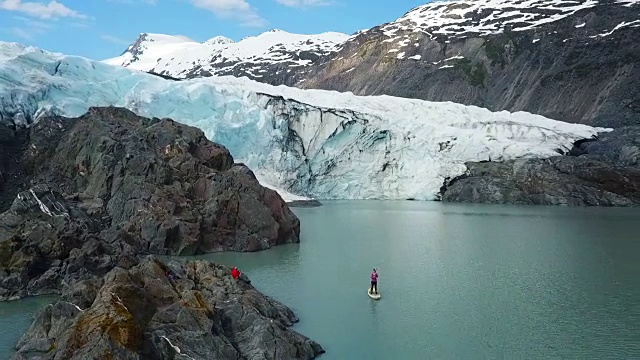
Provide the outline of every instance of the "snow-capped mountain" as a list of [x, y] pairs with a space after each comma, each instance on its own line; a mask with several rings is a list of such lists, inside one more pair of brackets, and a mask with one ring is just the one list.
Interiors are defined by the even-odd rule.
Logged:
[[320, 57], [336, 50], [335, 46], [348, 38], [346, 34], [331, 32], [314, 35], [293, 34], [280, 30], [272, 30], [256, 36], [245, 38], [236, 43], [225, 37], [217, 36], [202, 43], [183, 37], [158, 34], [143, 34], [119, 57], [105, 60], [106, 63], [159, 74], [181, 79], [186, 78], [216, 75], [246, 76], [252, 79], [268, 78], [268, 82], [286, 83], [294, 81], [294, 77], [301, 77], [303, 70]]
[[305, 88], [319, 88], [353, 92], [360, 95], [384, 94], [438, 101], [450, 101], [481, 106], [493, 110], [526, 111], [565, 121], [610, 126], [640, 123], [640, 105], [637, 95], [640, 89], [640, 0], [452, 0], [432, 2], [415, 8], [397, 20], [360, 32], [341, 45], [339, 52], [330, 54], [294, 85]]
[[[233, 44], [230, 49], [253, 49], [253, 42], [266, 44], [258, 53], [247, 50], [248, 56], [212, 55], [209, 48], [200, 51], [197, 43], [191, 51], [150, 49], [148, 59], [127, 62], [131, 55], [108, 62], [181, 78], [190, 78], [217, 74], [243, 76], [270, 84], [354, 92], [359, 95], [388, 95], [437, 101], [448, 101], [484, 107], [493, 110], [526, 111], [565, 121], [604, 126], [615, 126], [640, 123], [640, 103], [636, 96], [640, 89], [640, 0], [449, 0], [431, 2], [408, 11], [404, 16], [385, 24], [361, 31], [351, 36], [340, 34], [310, 36], [310, 42], [324, 44], [316, 49], [296, 50], [308, 40], [284, 33], [280, 34], [287, 40], [267, 41], [262, 39], [280, 38], [268, 33]], [[269, 49], [276, 42], [286, 43], [285, 50]], [[164, 46], [158, 42], [150, 48], [175, 48], [175, 44]]]
[[[384, 25], [380, 29], [391, 41], [400, 40], [397, 44], [401, 47], [409, 45], [411, 38], [408, 34], [401, 35], [396, 32], [422, 32], [432, 36], [444, 35], [448, 39], [470, 37], [503, 33], [507, 31], [523, 31], [532, 30], [545, 24], [556, 22], [574, 14], [578, 11], [593, 8], [602, 2], [597, 0], [515, 0], [453, 0], [451, 1], [436, 1], [416, 7], [397, 20]], [[630, 7], [636, 0], [619, 0], [617, 4]]]
[[235, 159], [249, 165], [264, 182], [300, 195], [324, 199], [338, 198], [347, 199], [436, 199], [445, 179], [464, 174], [466, 161], [502, 160], [553, 156], [569, 150], [577, 140], [592, 137], [602, 129], [556, 121], [528, 113], [493, 112], [478, 107], [383, 96], [364, 97], [324, 90], [305, 90], [282, 86], [274, 86], [242, 78], [229, 76], [173, 81], [145, 73], [82, 58], [50, 53], [12, 43], [0, 43], [0, 122], [15, 124], [37, 121], [39, 116], [50, 113], [74, 117], [83, 114], [91, 106], [120, 106], [147, 117], [167, 117], [202, 129], [208, 138], [228, 147]]

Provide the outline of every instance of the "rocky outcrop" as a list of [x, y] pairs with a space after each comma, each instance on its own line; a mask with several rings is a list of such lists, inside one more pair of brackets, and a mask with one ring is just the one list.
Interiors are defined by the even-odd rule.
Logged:
[[297, 242], [299, 235], [299, 221], [276, 192], [261, 186], [251, 171], [243, 164], [236, 164], [227, 149], [206, 139], [201, 130], [180, 124], [168, 119], [145, 119], [123, 108], [91, 108], [87, 114], [77, 119], [53, 118], [43, 119], [30, 130], [30, 146], [23, 157], [33, 184], [50, 184], [57, 191], [76, 202], [93, 218], [124, 231], [141, 242], [140, 246], [152, 253], [165, 254], [192, 254], [224, 250], [253, 251], [288, 242]]
[[0, 300], [8, 300], [22, 298], [27, 296], [59, 293], [65, 284], [69, 284], [95, 276], [103, 276], [115, 266], [126, 268], [131, 266], [137, 262], [137, 254], [146, 252], [141, 242], [124, 231], [113, 228], [103, 229], [100, 219], [95, 219], [85, 213], [78, 202], [66, 200], [58, 193], [41, 184], [18, 194], [11, 208], [0, 216]]
[[295, 86], [352, 92], [359, 95], [390, 95], [436, 101], [450, 101], [487, 108], [491, 110], [525, 111], [564, 121], [607, 127], [615, 127], [640, 124], [640, 46], [636, 40], [640, 37], [640, 3], [607, 0], [589, 1], [508, 1], [490, 2], [458, 0], [446, 2], [433, 2], [413, 10], [399, 20], [363, 31], [342, 45], [341, 50], [317, 63]]
[[4, 188], [3, 198], [9, 197], [6, 191], [22, 187], [9, 209], [0, 215], [0, 301], [38, 294], [58, 293], [63, 286], [93, 276], [103, 276], [115, 266], [127, 268], [135, 264], [137, 254], [195, 254], [225, 250], [256, 251], [282, 243], [299, 241], [299, 220], [275, 191], [262, 187], [248, 167], [236, 163], [225, 148], [207, 140], [201, 131], [166, 119], [146, 119], [119, 108], [92, 108], [87, 114], [77, 119], [53, 118], [43, 119], [30, 129], [25, 143], [12, 147], [18, 161], [10, 164], [8, 173], [24, 172], [23, 181]]
[[276, 192], [260, 186], [250, 169], [234, 162], [226, 148], [208, 141], [200, 130], [165, 119], [146, 119], [119, 108], [93, 108], [85, 115], [76, 119], [44, 118], [29, 129], [3, 128], [0, 139], [2, 154], [11, 154], [11, 161], [2, 160], [2, 199], [6, 199], [11, 191], [20, 191], [7, 210], [0, 214], [0, 301], [44, 294], [61, 294], [61, 298], [43, 309], [16, 346], [15, 359], [270, 359], [290, 358], [311, 359], [324, 352], [320, 345], [288, 328], [298, 319], [286, 306], [258, 292], [244, 274], [239, 280], [231, 278], [229, 268], [204, 261], [174, 262], [166, 264], [146, 254], [192, 254], [222, 250], [255, 251], [286, 242], [298, 241], [299, 221]]
[[229, 268], [204, 261], [171, 262], [167, 265], [149, 256], [139, 264], [128, 269], [116, 267], [103, 277], [80, 282], [66, 289], [61, 299], [40, 311], [31, 326], [17, 344], [15, 359], [210, 359], [312, 359], [325, 352], [320, 345], [288, 328], [298, 320], [292, 311], [280, 303], [260, 293], [245, 280], [231, 278]]
[[523, 159], [499, 163], [495, 162], [467, 163], [468, 170], [466, 174], [447, 183], [443, 190], [443, 201], [483, 203], [588, 206], [640, 206], [640, 126], [619, 128], [609, 133], [604, 133], [597, 141], [579, 141], [569, 155], [542, 159]]

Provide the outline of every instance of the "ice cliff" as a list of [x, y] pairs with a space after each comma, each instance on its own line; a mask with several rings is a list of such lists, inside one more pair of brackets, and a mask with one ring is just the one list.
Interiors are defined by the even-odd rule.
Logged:
[[144, 73], [82, 58], [51, 53], [18, 44], [0, 42], [0, 121], [7, 123], [29, 123], [48, 113], [79, 117], [91, 106], [116, 106], [128, 108], [142, 116], [172, 119], [202, 129], [210, 140], [224, 144], [235, 158], [251, 167], [262, 181], [295, 194], [323, 199], [436, 199], [444, 179], [464, 174], [466, 161], [503, 160], [552, 156], [568, 151], [576, 140], [592, 137], [604, 129], [562, 122], [527, 113], [492, 112], [477, 107], [382, 96], [365, 97], [325, 90], [303, 90], [254, 82], [245, 78], [215, 77], [175, 82]]

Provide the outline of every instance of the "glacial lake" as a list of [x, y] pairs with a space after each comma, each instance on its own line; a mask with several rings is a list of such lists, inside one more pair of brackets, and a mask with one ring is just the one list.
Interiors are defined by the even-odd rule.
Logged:
[[[620, 359], [640, 358], [640, 209], [478, 205], [401, 201], [325, 201], [322, 207], [292, 209], [301, 219], [301, 244], [281, 246], [257, 253], [229, 253], [211, 254], [197, 257], [237, 266], [249, 276], [255, 287], [292, 308], [301, 321], [292, 328], [320, 343], [327, 352], [320, 359]], [[36, 310], [37, 300], [0, 303], [0, 358], [6, 358]], [[366, 293], [372, 267], [378, 268], [380, 301], [371, 300]]]

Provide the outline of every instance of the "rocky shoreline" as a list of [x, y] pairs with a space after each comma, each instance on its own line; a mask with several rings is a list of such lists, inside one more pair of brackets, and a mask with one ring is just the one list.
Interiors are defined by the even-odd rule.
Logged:
[[165, 264], [151, 256], [127, 270], [117, 266], [102, 278], [83, 281], [66, 288], [61, 298], [38, 313], [34, 322], [18, 342], [15, 360], [32, 359], [247, 359], [312, 359], [325, 352], [319, 344], [289, 329], [298, 319], [286, 306], [260, 293], [245, 280], [232, 278], [228, 267], [200, 260], [181, 263], [174, 261]]
[[602, 133], [598, 139], [578, 141], [569, 154], [545, 159], [524, 159], [502, 162], [481, 162], [467, 163], [467, 172], [463, 175], [446, 182], [442, 189], [442, 201], [450, 202], [533, 205], [604, 206], [624, 206], [633, 207], [640, 206], [640, 125], [615, 128], [612, 132]]
[[290, 207], [319, 207], [323, 205], [320, 201], [313, 199], [309, 200], [292, 200], [286, 204]]
[[[192, 255], [220, 251], [257, 251], [281, 244], [299, 242], [300, 222], [277, 193], [260, 185], [250, 168], [235, 162], [226, 148], [207, 140], [202, 131], [167, 119], [147, 119], [121, 108], [95, 107], [79, 118], [45, 117], [28, 129], [1, 128], [0, 151], [5, 161], [0, 162], [0, 243], [0, 300], [12, 300], [44, 294], [61, 294], [61, 299], [42, 310], [18, 344], [15, 359], [106, 358], [129, 359], [160, 359], [219, 358], [240, 359], [313, 358], [324, 352], [322, 346], [289, 329], [297, 319], [290, 309], [254, 289], [247, 280], [234, 280], [226, 267], [203, 261], [163, 263], [149, 255]], [[171, 276], [165, 277], [166, 269], [171, 269]]]

